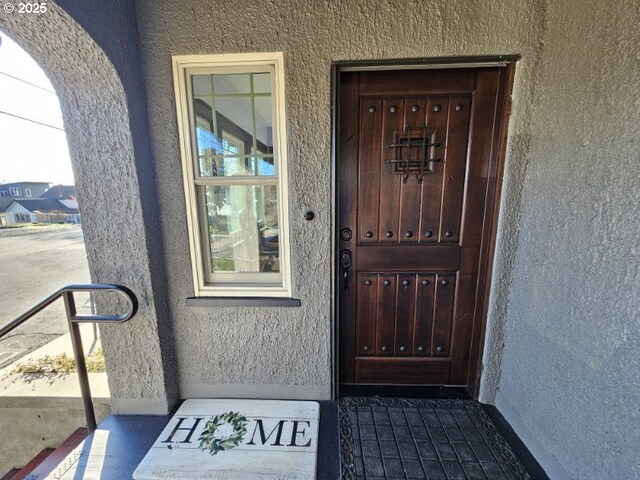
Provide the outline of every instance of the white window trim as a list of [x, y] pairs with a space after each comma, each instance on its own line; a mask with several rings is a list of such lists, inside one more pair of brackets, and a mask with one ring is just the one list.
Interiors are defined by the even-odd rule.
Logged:
[[[289, 232], [289, 197], [288, 193], [285, 104], [284, 79], [284, 58], [282, 52], [264, 53], [172, 56], [173, 71], [184, 185], [191, 260], [195, 295], [199, 297], [215, 296], [232, 297], [292, 297], [293, 293], [291, 275], [291, 254]], [[197, 69], [216, 69], [215, 73], [220, 73], [225, 69], [248, 68], [266, 66], [273, 68], [274, 115], [278, 133], [273, 146], [277, 148], [278, 165], [276, 165], [278, 193], [279, 238], [280, 248], [279, 260], [282, 279], [282, 286], [238, 284], [207, 284], [204, 270], [200, 222], [195, 184], [193, 141], [191, 131], [190, 107], [188, 99], [188, 72]], [[231, 178], [227, 181], [242, 183]]]

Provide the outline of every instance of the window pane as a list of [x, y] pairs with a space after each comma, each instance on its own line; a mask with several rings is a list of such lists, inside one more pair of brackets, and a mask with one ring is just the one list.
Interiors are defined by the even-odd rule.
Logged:
[[215, 95], [228, 94], [247, 94], [251, 93], [250, 82], [250, 74], [229, 74], [225, 75], [213, 75], [214, 85], [214, 91]]
[[275, 163], [275, 159], [272, 157], [268, 157], [266, 158], [257, 158], [257, 174], [265, 176], [272, 176], [276, 175]]
[[253, 134], [254, 130], [253, 123], [253, 109], [250, 95], [241, 97], [215, 97], [216, 121], [216, 134], [220, 141], [234, 146], [231, 152], [224, 152], [224, 147], [217, 154], [246, 155], [251, 154], [254, 141]]
[[[196, 145], [199, 175], [203, 177], [230, 176], [276, 176], [273, 156], [272, 96], [245, 96], [200, 98], [194, 100], [196, 139]], [[254, 130], [259, 133], [254, 139]], [[253, 151], [258, 152], [258, 156], [254, 156]]]
[[254, 74], [254, 93], [271, 93], [271, 73], [262, 73], [260, 74]]
[[202, 95], [208, 96], [212, 96], [211, 83], [211, 75], [193, 75], [192, 80], [193, 95], [197, 96]]
[[215, 273], [225, 272], [248, 273], [280, 271], [279, 252], [279, 234], [277, 198], [277, 187], [273, 185], [256, 185], [254, 186], [212, 186], [200, 187], [204, 191], [207, 213], [208, 237], [211, 255], [211, 270]]
[[276, 175], [273, 157], [263, 157], [241, 156], [235, 157], [223, 156], [204, 155], [199, 157], [199, 166], [202, 176], [216, 176], [220, 177], [239, 176], [253, 176], [257, 175], [264, 176], [274, 176]]
[[272, 154], [273, 152], [273, 132], [272, 109], [272, 100], [271, 96], [256, 96], [254, 98], [257, 142], [257, 149], [259, 153]]

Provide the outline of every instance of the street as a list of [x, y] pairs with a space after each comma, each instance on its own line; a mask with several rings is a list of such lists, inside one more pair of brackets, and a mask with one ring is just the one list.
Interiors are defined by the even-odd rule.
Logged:
[[[73, 283], [90, 283], [90, 278], [82, 232], [80, 225], [55, 225], [50, 227], [28, 227], [12, 236], [0, 236], [0, 325], [4, 325], [26, 311], [62, 286]], [[0, 369], [60, 335], [68, 332], [62, 299], [58, 301], [31, 319], [0, 341]], [[78, 295], [78, 308], [88, 308], [87, 298]]]

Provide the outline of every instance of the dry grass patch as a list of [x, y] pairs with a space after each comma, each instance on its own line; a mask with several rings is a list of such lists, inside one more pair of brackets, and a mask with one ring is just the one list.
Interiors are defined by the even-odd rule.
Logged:
[[[76, 363], [74, 358], [66, 353], [52, 356], [46, 355], [40, 358], [31, 359], [19, 364], [13, 369], [6, 374], [5, 378], [13, 375], [22, 374], [67, 374], [76, 372]], [[100, 373], [106, 371], [104, 357], [102, 347], [97, 347], [89, 356], [85, 357], [88, 372], [93, 373]]]

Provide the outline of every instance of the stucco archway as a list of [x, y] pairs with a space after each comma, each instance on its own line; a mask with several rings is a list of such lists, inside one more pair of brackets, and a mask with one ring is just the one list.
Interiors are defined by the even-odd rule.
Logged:
[[106, 54], [84, 29], [56, 4], [48, 3], [49, 11], [43, 15], [0, 15], [0, 29], [22, 46], [44, 70], [54, 86], [59, 97], [84, 223], [83, 227], [91, 276], [94, 282], [125, 284], [135, 291], [140, 301], [139, 314], [130, 324], [111, 326], [102, 330], [108, 369], [113, 411], [117, 413], [168, 413], [177, 395], [175, 376], [169, 373], [172, 365], [161, 330], [165, 327], [167, 316], [154, 297], [154, 284], [147, 230], [145, 226], [141, 185], [137, 169], [126, 94], [119, 76]]

